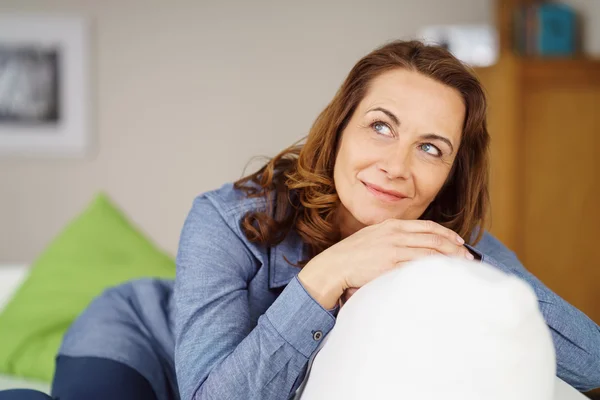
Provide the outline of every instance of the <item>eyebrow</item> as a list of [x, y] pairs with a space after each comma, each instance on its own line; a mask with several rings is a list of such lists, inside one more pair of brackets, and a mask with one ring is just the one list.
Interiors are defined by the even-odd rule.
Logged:
[[377, 111], [383, 112], [385, 114], [393, 121], [396, 126], [399, 126], [400, 124], [399, 119], [390, 111], [381, 107], [377, 107], [368, 111], [368, 112]]
[[[450, 140], [445, 137], [439, 135], [434, 133], [428, 133], [430, 134], [425, 134], [420, 137], [428, 140], [439, 140], [447, 144], [450, 148], [452, 153], [454, 153], [454, 148]], [[367, 113], [374, 111], [378, 111], [382, 112], [388, 116], [396, 126], [400, 126], [400, 122], [398, 118], [390, 111], [384, 108], [380, 107], [376, 107], [368, 111]]]

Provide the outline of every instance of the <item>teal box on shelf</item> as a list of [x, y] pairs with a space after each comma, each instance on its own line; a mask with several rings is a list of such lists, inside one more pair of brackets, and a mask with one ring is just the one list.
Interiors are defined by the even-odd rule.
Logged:
[[537, 7], [537, 49], [537, 54], [541, 56], [571, 56], [575, 54], [576, 50], [576, 15], [574, 10], [567, 5], [556, 3], [544, 3]]

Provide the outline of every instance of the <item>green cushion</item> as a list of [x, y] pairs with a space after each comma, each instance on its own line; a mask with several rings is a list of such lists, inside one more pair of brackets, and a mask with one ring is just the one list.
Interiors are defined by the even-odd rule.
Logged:
[[72, 322], [97, 295], [107, 288], [134, 278], [147, 277], [173, 278], [175, 274], [175, 264], [172, 258], [158, 249], [126, 219], [104, 194], [100, 194], [84, 212], [68, 225], [60, 235], [48, 246], [34, 263], [30, 274], [0, 315], [0, 373], [43, 380], [50, 382], [53, 376], [55, 358], [63, 336]]

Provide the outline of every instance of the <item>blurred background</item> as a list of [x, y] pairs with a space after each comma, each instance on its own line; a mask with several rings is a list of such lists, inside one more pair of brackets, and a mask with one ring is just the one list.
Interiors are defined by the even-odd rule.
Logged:
[[[389, 40], [414, 38], [427, 27], [479, 25], [491, 29], [489, 65], [474, 66], [489, 94], [492, 143], [492, 232], [518, 254], [526, 266], [558, 293], [600, 322], [600, 274], [598, 266], [600, 170], [597, 154], [600, 149], [600, 1], [574, 0], [559, 2], [561, 7], [546, 9], [535, 3], [514, 0], [322, 1], [151, 0], [99, 1], [83, 0], [1, 0], [0, 11], [5, 25], [0, 24], [0, 264], [31, 263], [71, 219], [81, 212], [98, 192], [105, 192], [141, 230], [172, 255], [176, 252], [180, 230], [195, 195], [241, 177], [253, 156], [270, 156], [303, 137], [359, 57]], [[29, 67], [29, 81], [36, 80], [31, 97], [47, 101], [22, 103], [10, 88]], [[18, 35], [37, 35], [42, 46], [11, 47]], [[468, 34], [444, 39], [449, 48], [482, 39]], [[80, 22], [55, 23], [55, 17], [75, 16]], [[56, 44], [48, 46], [48, 37], [56, 37]]]

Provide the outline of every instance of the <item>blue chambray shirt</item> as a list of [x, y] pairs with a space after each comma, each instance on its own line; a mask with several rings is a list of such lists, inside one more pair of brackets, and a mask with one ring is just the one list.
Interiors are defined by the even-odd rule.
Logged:
[[[289, 264], [304, 259], [304, 245], [295, 231], [276, 247], [265, 248], [249, 242], [240, 228], [240, 220], [250, 210], [265, 209], [265, 199], [259, 198], [249, 199], [229, 184], [196, 198], [182, 230], [177, 258], [177, 272], [174, 289], [171, 281], [153, 280], [134, 281], [114, 289], [94, 302], [72, 327], [63, 344], [60, 354], [101, 356], [117, 360], [133, 367], [149, 380], [160, 398], [249, 400], [285, 399], [292, 396], [303, 380], [309, 359], [335, 324], [336, 310], [325, 310], [305, 290], [296, 277], [300, 269]], [[474, 250], [489, 264], [528, 282], [537, 294], [540, 308], [551, 331], [556, 351], [558, 376], [579, 390], [586, 390], [600, 386], [600, 331], [598, 326], [582, 313], [556, 295], [525, 269], [514, 254], [487, 232]], [[114, 337], [126, 336], [107, 345], [107, 336]], [[86, 333], [91, 324], [95, 327], [95, 334]], [[158, 355], [150, 357], [147, 351], [154, 351]]]

